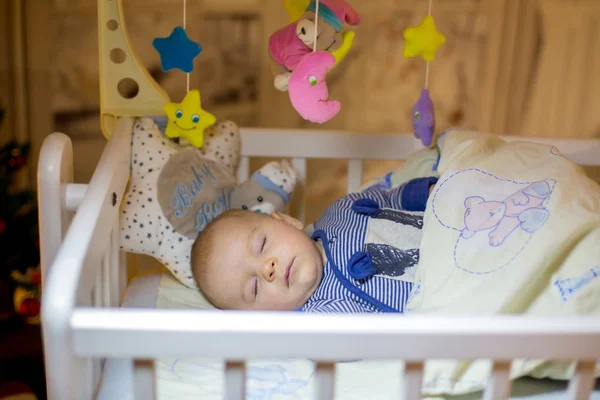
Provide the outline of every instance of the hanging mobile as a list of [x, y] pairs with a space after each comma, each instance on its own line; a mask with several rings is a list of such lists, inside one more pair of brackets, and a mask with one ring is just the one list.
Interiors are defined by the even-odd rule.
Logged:
[[431, 14], [432, 4], [432, 0], [429, 0], [429, 13], [418, 26], [406, 28], [404, 32], [405, 44], [403, 55], [408, 58], [420, 56], [427, 62], [426, 67], [425, 88], [423, 89], [419, 98], [412, 110], [412, 122], [414, 134], [422, 142], [424, 146], [430, 146], [432, 142], [435, 131], [435, 115], [433, 103], [430, 96], [428, 87], [429, 81], [430, 63], [434, 61], [436, 52], [445, 42], [445, 37], [437, 30], [434, 19]]
[[[290, 16], [291, 22], [270, 36], [269, 41], [269, 50], [272, 60], [271, 67], [274, 74], [274, 86], [281, 91], [288, 91], [292, 106], [305, 120], [316, 123], [324, 123], [335, 117], [341, 109], [340, 101], [329, 101], [329, 90], [326, 80], [328, 73], [340, 63], [348, 54], [353, 44], [355, 33], [351, 31], [344, 31], [344, 24], [357, 25], [362, 21], [360, 15], [344, 0], [284, 0], [284, 5]], [[318, 49], [317, 37], [320, 45], [327, 44], [328, 48]]]
[[288, 83], [288, 90], [291, 103], [298, 113], [305, 119], [311, 122], [318, 123], [323, 123], [328, 121], [338, 114], [341, 108], [341, 103], [338, 101], [329, 101], [329, 91], [326, 80], [327, 73], [336, 65], [336, 59], [334, 55], [326, 51], [317, 51], [318, 29], [320, 10], [320, 0], [314, 1], [315, 13], [313, 39], [313, 48], [311, 52], [303, 56], [300, 61], [291, 73]]
[[186, 73], [186, 95], [181, 103], [169, 102], [163, 107], [168, 119], [165, 134], [168, 138], [184, 138], [194, 147], [201, 148], [204, 143], [204, 130], [216, 123], [216, 117], [208, 112], [202, 109], [200, 92], [196, 89], [190, 91], [190, 74], [194, 68], [194, 60], [202, 51], [202, 46], [188, 38], [186, 31], [187, 9], [187, 0], [183, 1], [183, 27], [176, 27], [168, 38], [155, 38], [152, 45], [159, 52], [161, 59], [161, 65], [164, 72], [174, 69], [178, 69]]

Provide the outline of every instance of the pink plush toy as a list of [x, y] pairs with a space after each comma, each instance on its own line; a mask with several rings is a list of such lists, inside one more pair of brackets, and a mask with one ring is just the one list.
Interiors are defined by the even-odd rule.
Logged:
[[326, 76], [328, 72], [335, 64], [335, 58], [331, 53], [324, 51], [319, 51], [306, 54], [297, 65], [290, 77], [288, 84], [290, 99], [293, 106], [303, 118], [311, 122], [318, 123], [323, 123], [328, 121], [334, 117], [341, 109], [341, 104], [337, 101], [328, 101], [329, 93], [326, 81]]
[[[315, 21], [316, 1], [311, 0], [304, 14], [297, 20], [272, 34], [269, 40], [269, 51], [271, 58], [271, 68], [274, 79], [274, 86], [281, 91], [286, 91], [288, 87], [288, 81], [291, 74], [303, 57], [314, 50], [315, 34]], [[361, 21], [360, 15], [344, 0], [319, 0], [318, 38], [316, 50], [333, 52], [339, 49], [343, 44], [342, 32], [344, 24], [359, 25]]]

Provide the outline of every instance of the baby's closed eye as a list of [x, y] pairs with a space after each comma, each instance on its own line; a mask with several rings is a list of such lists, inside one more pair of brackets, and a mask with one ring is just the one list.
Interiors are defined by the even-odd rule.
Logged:
[[259, 281], [258, 277], [253, 277], [252, 292], [252, 298], [255, 299], [258, 293], [258, 285]]
[[257, 237], [255, 240], [255, 250], [254, 252], [256, 256], [262, 255], [265, 250], [267, 245], [267, 236], [264, 234], [259, 234], [261, 235], [257, 235]]
[[247, 303], [255, 303], [258, 292], [259, 281], [258, 276], [252, 275], [246, 282], [243, 289], [242, 295], [242, 299]]

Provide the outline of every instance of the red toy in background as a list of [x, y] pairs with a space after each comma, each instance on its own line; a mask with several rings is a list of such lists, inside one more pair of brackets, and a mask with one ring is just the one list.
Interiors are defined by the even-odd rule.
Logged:
[[34, 268], [29, 268], [25, 274], [16, 270], [12, 272], [11, 276], [17, 284], [13, 297], [15, 311], [25, 319], [25, 321], [31, 324], [40, 324], [41, 294], [41, 272], [39, 267]]
[[[15, 313], [22, 316], [28, 323], [39, 323], [41, 279], [39, 266], [40, 260], [38, 216], [36, 193], [19, 184], [22, 180], [15, 179], [27, 166], [30, 147], [28, 143], [22, 144], [15, 141], [10, 141], [0, 148], [0, 252], [3, 256], [0, 262], [0, 322], [14, 317]], [[3, 121], [4, 112], [0, 107], [0, 125]]]

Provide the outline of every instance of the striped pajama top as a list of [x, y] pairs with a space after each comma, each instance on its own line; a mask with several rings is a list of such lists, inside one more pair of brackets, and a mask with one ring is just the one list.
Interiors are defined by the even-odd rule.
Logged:
[[321, 283], [305, 305], [297, 311], [328, 313], [373, 313], [392, 312], [403, 313], [414, 283], [414, 276], [418, 263], [424, 211], [428, 199], [429, 185], [436, 182], [438, 178], [418, 178], [390, 191], [374, 187], [362, 193], [350, 194], [333, 203], [314, 225], [315, 231], [311, 237], [322, 242], [327, 258]]

